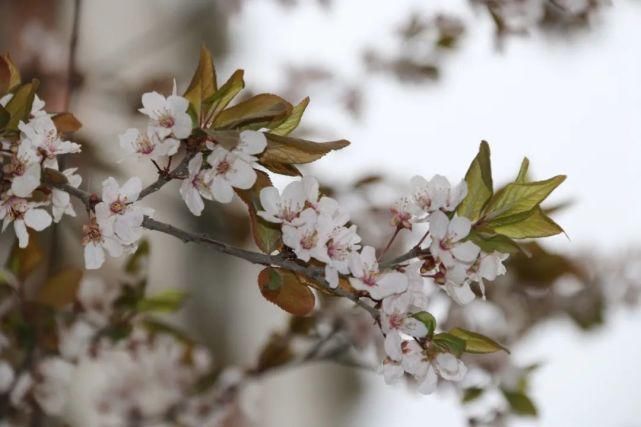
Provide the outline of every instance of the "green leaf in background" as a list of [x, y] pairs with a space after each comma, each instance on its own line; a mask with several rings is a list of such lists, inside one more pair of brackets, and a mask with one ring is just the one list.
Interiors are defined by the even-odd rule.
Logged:
[[484, 252], [489, 253], [496, 251], [504, 253], [516, 253], [523, 252], [523, 249], [513, 240], [509, 237], [503, 235], [491, 233], [486, 233], [475, 230], [473, 230], [467, 238], [481, 248]]
[[70, 268], [61, 271], [48, 279], [38, 290], [35, 296], [34, 300], [39, 303], [54, 308], [61, 309], [75, 301], [77, 293], [79, 289], [81, 280], [83, 276], [83, 271], [78, 269]]
[[247, 204], [250, 218], [250, 227], [255, 242], [262, 252], [269, 254], [278, 251], [282, 248], [282, 233], [280, 227], [276, 224], [268, 222], [257, 215], [257, 210], [262, 210], [262, 206], [260, 202], [260, 191], [266, 187], [273, 186], [269, 177], [265, 172], [257, 171], [257, 180], [253, 187], [247, 190], [236, 190], [236, 192], [243, 201]]
[[4, 129], [9, 122], [11, 117], [10, 113], [1, 105], [0, 106], [0, 131], [4, 130]]
[[258, 280], [259, 287], [262, 294], [267, 300], [277, 305], [287, 312], [296, 316], [304, 316], [309, 314], [313, 311], [315, 304], [315, 298], [313, 292], [293, 273], [287, 270], [268, 267], [263, 270], [259, 273]]
[[189, 100], [194, 115], [199, 125], [201, 121], [203, 112], [202, 107], [203, 101], [211, 97], [217, 91], [216, 73], [211, 54], [207, 47], [201, 46], [199, 63], [190, 84], [185, 93], [184, 97]]
[[537, 416], [538, 412], [536, 407], [530, 398], [524, 393], [505, 390], [503, 390], [503, 393], [510, 406], [511, 409], [515, 414], [523, 416]]
[[469, 219], [473, 222], [479, 219], [486, 203], [492, 197], [493, 191], [493, 186], [489, 145], [486, 141], [482, 141], [479, 148], [479, 152], [472, 162], [466, 174], [465, 179], [467, 186], [467, 195], [458, 207], [457, 212], [459, 216], [463, 216]]
[[510, 216], [527, 212], [533, 209], [546, 199], [550, 193], [562, 183], [567, 178], [563, 175], [559, 175], [547, 180], [524, 183], [512, 183], [496, 193], [491, 199], [484, 210], [484, 215], [489, 221], [506, 218]]
[[125, 271], [129, 274], [137, 275], [143, 273], [147, 266], [148, 261], [150, 252], [150, 245], [148, 240], [141, 240], [135, 253], [129, 257], [125, 265]]
[[485, 390], [483, 388], [475, 387], [471, 387], [464, 389], [462, 399], [461, 398], [462, 403], [468, 403], [473, 401], [477, 399], [483, 394]]
[[[503, 218], [503, 220], [491, 221], [486, 226], [497, 233], [515, 239], [546, 237], [556, 235], [564, 232], [564, 230], [542, 211], [540, 207], [537, 207], [525, 213], [525, 217], [519, 214], [509, 217]], [[510, 222], [510, 218], [514, 218], [515, 222]]]
[[203, 101], [204, 107], [208, 123], [204, 126], [208, 126], [215, 121], [218, 116], [237, 94], [245, 87], [243, 70], [236, 70], [228, 80], [212, 95]]
[[277, 135], [283, 136], [287, 135], [297, 128], [306, 109], [310, 101], [309, 97], [306, 97], [297, 105], [293, 108], [291, 114], [280, 124], [272, 129], [270, 133]]
[[44, 258], [44, 253], [39, 241], [38, 235], [29, 228], [29, 245], [25, 248], [19, 248], [17, 241], [15, 243], [7, 262], [7, 268], [21, 281], [25, 280], [36, 268], [40, 266]]
[[137, 310], [140, 312], [157, 312], [172, 313], [178, 311], [184, 302], [186, 295], [183, 291], [175, 290], [168, 290], [140, 300], [137, 305]]
[[292, 112], [293, 106], [288, 102], [279, 96], [272, 94], [260, 94], [239, 103], [221, 112], [213, 123], [213, 127], [219, 129], [237, 129], [249, 125], [259, 128], [276, 120], [281, 120], [287, 117]]
[[432, 342], [441, 348], [458, 357], [465, 351], [466, 344], [464, 340], [450, 333], [443, 332], [438, 334], [434, 335]]
[[459, 338], [464, 342], [464, 351], [468, 353], [481, 354], [493, 353], [501, 350], [507, 352], [509, 355], [509, 350], [491, 339], [481, 334], [460, 328], [453, 328], [448, 333]]
[[412, 315], [412, 317], [418, 320], [424, 324], [428, 330], [427, 337], [431, 337], [433, 334], [436, 327], [436, 320], [431, 313], [425, 311], [421, 311]]

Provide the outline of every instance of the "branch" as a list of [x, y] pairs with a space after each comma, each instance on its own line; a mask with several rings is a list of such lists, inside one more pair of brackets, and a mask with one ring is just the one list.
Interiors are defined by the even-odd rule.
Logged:
[[187, 154], [183, 159], [179, 165], [175, 167], [172, 171], [165, 173], [161, 173], [156, 181], [145, 188], [140, 192], [139, 200], [141, 200], [147, 196], [158, 191], [166, 184], [176, 178], [186, 173], [188, 169], [189, 162], [195, 154]]

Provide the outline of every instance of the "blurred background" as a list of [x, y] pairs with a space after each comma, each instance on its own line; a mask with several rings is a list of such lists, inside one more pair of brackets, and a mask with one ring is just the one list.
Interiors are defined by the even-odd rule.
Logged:
[[[514, 260], [514, 273], [494, 299], [498, 307], [479, 301], [473, 309], [489, 328], [509, 338], [513, 361], [520, 365], [541, 364], [531, 377], [530, 396], [538, 405], [539, 418], [508, 416], [494, 422], [517, 426], [641, 426], [638, 385], [641, 381], [638, 295], [641, 288], [640, 203], [635, 184], [641, 180], [638, 164], [641, 136], [641, 3], [634, 0], [607, 2], [595, 0], [398, 0], [391, 2], [356, 0], [82, 0], [76, 72], [70, 110], [84, 123], [78, 138], [84, 143], [83, 188], [95, 191], [106, 176], [142, 175], [150, 183], [156, 173], [153, 166], [122, 158], [117, 135], [144, 122], [137, 112], [141, 94], [153, 89], [169, 94], [174, 76], [181, 92], [187, 87], [202, 43], [214, 51], [219, 84], [238, 68], [245, 69], [246, 93], [276, 92], [295, 104], [307, 95], [312, 99], [299, 133], [314, 139], [345, 137], [353, 143], [348, 149], [333, 153], [306, 169], [338, 196], [359, 188], [368, 205], [344, 197], [354, 216], [377, 225], [370, 236], [374, 243], [386, 237], [375, 232], [389, 226], [383, 208], [392, 202], [388, 187], [402, 188], [413, 174], [442, 174], [455, 181], [462, 178], [482, 138], [492, 147], [495, 182], [505, 182], [515, 175], [522, 157], [527, 156], [536, 179], [567, 173], [568, 179], [554, 196], [559, 208], [554, 217], [568, 234], [546, 239], [529, 268]], [[404, 386], [388, 387], [377, 374], [331, 365], [320, 365], [276, 373], [262, 381], [246, 397], [252, 409], [247, 425], [274, 426], [463, 426], [474, 422], [456, 390], [445, 387], [436, 395], [422, 398]], [[153, 235], [150, 271], [153, 288], [186, 288], [191, 296], [176, 321], [189, 326], [213, 350], [219, 363], [251, 364], [271, 332], [287, 325], [287, 315], [261, 298], [255, 283], [256, 268], [181, 243], [169, 237]], [[38, 76], [44, 83], [42, 94], [51, 111], [62, 109], [74, 0], [0, 0], [0, 51], [9, 51], [27, 78]], [[249, 243], [242, 206], [221, 207], [211, 203], [202, 219], [189, 215], [173, 184], [152, 198], [160, 219], [193, 230], [206, 231], [228, 241]], [[80, 264], [79, 226], [68, 220], [48, 236], [53, 253], [50, 265]], [[119, 274], [115, 263], [103, 275]]]

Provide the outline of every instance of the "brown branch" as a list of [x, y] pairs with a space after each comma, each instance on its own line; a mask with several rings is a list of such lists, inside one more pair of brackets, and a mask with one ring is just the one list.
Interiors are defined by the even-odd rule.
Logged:
[[151, 194], [156, 192], [161, 189], [164, 185], [171, 181], [184, 175], [187, 171], [189, 162], [195, 154], [187, 154], [183, 159], [179, 165], [171, 171], [166, 173], [159, 173], [159, 176], [157, 180], [142, 190], [140, 194], [139, 199], [140, 200], [146, 197]]

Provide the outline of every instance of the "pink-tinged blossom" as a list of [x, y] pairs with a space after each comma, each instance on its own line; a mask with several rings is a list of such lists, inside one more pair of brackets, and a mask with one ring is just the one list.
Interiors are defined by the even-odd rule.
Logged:
[[33, 147], [30, 143], [23, 141], [18, 148], [17, 155], [13, 157], [9, 167], [10, 174], [12, 175], [11, 181], [11, 190], [13, 194], [19, 197], [30, 197], [35, 189], [40, 186], [41, 176], [41, 169], [40, 160], [38, 155]]
[[414, 341], [406, 341], [402, 343], [402, 359], [401, 364], [406, 372], [414, 376], [419, 384], [418, 391], [424, 394], [430, 394], [435, 391], [438, 381], [438, 377], [451, 381], [461, 381], [467, 372], [467, 369], [463, 362], [458, 359], [453, 355], [448, 353], [443, 353], [431, 354]]
[[455, 215], [451, 220], [443, 212], [437, 211], [430, 216], [430, 234], [432, 241], [430, 248], [432, 256], [441, 261], [447, 267], [453, 267], [457, 262], [469, 264], [474, 263], [480, 252], [480, 248], [471, 241], [461, 241], [469, 235], [471, 228], [471, 222], [469, 219]]
[[443, 210], [447, 212], [453, 212], [467, 194], [467, 186], [465, 181], [461, 181], [458, 185], [452, 188], [447, 178], [440, 175], [436, 175], [429, 181], [420, 176], [414, 176], [411, 181], [413, 200], [417, 207], [421, 209], [425, 214], [429, 214], [438, 210]]
[[379, 300], [391, 295], [403, 292], [407, 289], [408, 284], [407, 277], [402, 273], [396, 271], [384, 272], [380, 272], [374, 248], [370, 246], [364, 246], [360, 253], [353, 253], [350, 258], [350, 270], [353, 276], [350, 279], [350, 283], [354, 289], [368, 292], [373, 299]]
[[57, 129], [52, 119], [47, 115], [38, 115], [27, 123], [21, 122], [19, 125], [22, 140], [21, 144], [29, 144], [42, 158], [44, 166], [50, 168], [57, 169], [58, 165], [57, 156], [64, 154], [78, 153], [82, 150], [79, 144], [68, 141], [63, 141], [60, 137]]
[[174, 155], [179, 150], [179, 140], [169, 137], [164, 139], [160, 138], [153, 128], [149, 127], [145, 133], [141, 132], [137, 129], [133, 128], [129, 129], [124, 133], [119, 136], [120, 145], [128, 154], [134, 154], [140, 159], [145, 159], [158, 160], [168, 156]]
[[361, 238], [356, 231], [356, 224], [348, 228], [343, 226], [335, 227], [329, 234], [325, 247], [327, 254], [328, 261], [325, 267], [325, 278], [332, 288], [337, 288], [339, 281], [339, 274], [348, 274], [350, 257], [360, 249], [360, 244]]
[[142, 99], [143, 108], [139, 109], [140, 112], [148, 116], [151, 120], [151, 126], [161, 139], [171, 136], [177, 139], [182, 139], [186, 138], [191, 134], [192, 128], [192, 122], [191, 118], [187, 112], [189, 105], [189, 101], [183, 97], [177, 96], [175, 84], [173, 94], [167, 98], [156, 92], [151, 92], [143, 94]]
[[[278, 189], [272, 186], [263, 188], [260, 193], [260, 199], [263, 210], [258, 211], [258, 215], [269, 222], [295, 225], [300, 214], [306, 207], [309, 199], [316, 197], [316, 201], [318, 196], [318, 192], [313, 192], [313, 186], [308, 183], [311, 181], [316, 182], [314, 178], [308, 177], [304, 177], [300, 180], [291, 182], [284, 189], [280, 195]], [[310, 186], [312, 191], [308, 193]]]
[[200, 216], [204, 208], [204, 203], [203, 199], [212, 200], [213, 196], [211, 192], [211, 185], [213, 177], [210, 169], [202, 169], [203, 157], [201, 153], [197, 153], [190, 161], [188, 165], [188, 177], [183, 180], [179, 191], [182, 198], [193, 215]]
[[3, 221], [2, 228], [3, 233], [12, 222], [21, 249], [27, 247], [29, 240], [29, 236], [27, 227], [37, 231], [42, 231], [51, 225], [52, 219], [49, 213], [45, 210], [40, 208], [42, 203], [31, 202], [19, 197], [10, 195], [6, 195], [0, 202], [0, 217]]
[[[54, 188], [52, 190], [52, 210], [54, 222], [59, 222], [65, 214], [73, 217], [77, 216], [71, 202], [70, 195], [65, 191]], [[79, 187], [82, 181], [82, 178], [76, 174], [77, 168], [70, 168], [62, 172], [67, 179], [69, 185], [75, 188]]]
[[333, 228], [331, 220], [327, 217], [319, 214], [311, 208], [306, 208], [300, 215], [300, 220], [299, 225], [295, 226], [285, 224], [283, 227], [283, 243], [292, 249], [298, 258], [306, 262], [313, 258], [325, 263], [330, 262], [325, 245], [329, 239], [329, 235]]
[[217, 145], [207, 159], [211, 167], [211, 174], [212, 178], [211, 183], [210, 190], [214, 198], [221, 203], [227, 203], [231, 202], [234, 192], [234, 188], [243, 189], [247, 189], [251, 188], [257, 179], [257, 175], [252, 165], [237, 155], [236, 150], [229, 151]]
[[104, 229], [97, 221], [95, 217], [91, 217], [89, 224], [83, 225], [83, 236], [82, 243], [84, 247], [85, 269], [98, 269], [105, 263], [105, 250], [111, 257], [120, 257], [125, 251], [130, 252], [133, 248], [130, 246], [125, 247], [113, 233], [113, 228]]

